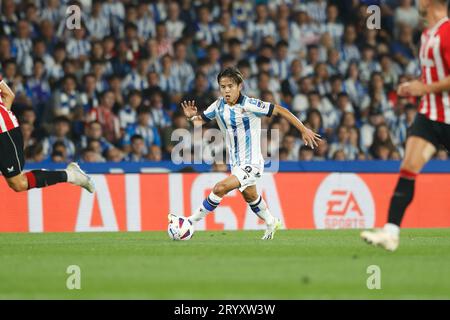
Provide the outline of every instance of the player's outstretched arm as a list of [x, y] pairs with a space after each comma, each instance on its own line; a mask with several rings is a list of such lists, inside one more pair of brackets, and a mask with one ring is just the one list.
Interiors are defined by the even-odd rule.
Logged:
[[415, 80], [403, 83], [399, 86], [397, 91], [400, 96], [422, 96], [426, 94], [446, 92], [450, 91], [450, 76], [439, 81], [434, 82], [430, 84], [426, 84], [419, 80]]
[[202, 125], [205, 122], [200, 115], [197, 114], [197, 108], [195, 105], [195, 101], [182, 101], [181, 104], [184, 114], [190, 121], [194, 122], [194, 124], [198, 124]]
[[1, 97], [5, 107], [9, 110], [11, 109], [13, 101], [15, 97], [15, 95], [13, 92], [4, 80], [0, 78], [0, 83]]
[[301, 132], [303, 141], [305, 145], [310, 146], [313, 150], [315, 146], [317, 146], [321, 139], [320, 135], [308, 128], [295, 116], [287, 109], [279, 105], [275, 105], [273, 112], [273, 115], [279, 115], [286, 119], [288, 122], [294, 126]]

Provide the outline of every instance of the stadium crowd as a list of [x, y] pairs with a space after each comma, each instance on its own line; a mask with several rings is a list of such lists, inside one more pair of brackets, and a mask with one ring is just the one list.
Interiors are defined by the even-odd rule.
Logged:
[[[281, 160], [334, 160], [401, 159], [409, 126], [415, 117], [418, 100], [396, 96], [396, 88], [398, 84], [420, 75], [418, 52], [421, 22], [412, 0], [328, 0], [275, 0], [271, 1], [229, 0], [132, 1], [92, 0], [69, 1], [59, 0], [3, 0], [0, 21], [0, 73], [17, 95], [12, 109], [19, 117], [24, 138], [27, 162], [50, 161], [54, 162], [157, 161], [171, 158], [171, 152], [177, 142], [171, 140], [172, 133], [179, 128], [193, 130], [180, 109], [180, 100], [195, 100], [201, 112], [218, 97], [217, 75], [221, 68], [236, 65], [245, 77], [244, 94], [282, 105], [323, 136], [323, 143], [315, 151], [305, 147], [297, 133], [284, 119], [263, 118], [263, 129], [278, 129], [279, 135], [270, 135], [265, 145], [268, 155], [278, 151]], [[81, 10], [81, 25], [73, 30], [67, 27], [67, 6], [77, 4]], [[381, 29], [367, 28], [367, 19], [371, 14], [366, 8], [372, 4], [380, 5], [381, 13]], [[447, 160], [447, 152], [441, 148], [436, 155], [437, 159]]]

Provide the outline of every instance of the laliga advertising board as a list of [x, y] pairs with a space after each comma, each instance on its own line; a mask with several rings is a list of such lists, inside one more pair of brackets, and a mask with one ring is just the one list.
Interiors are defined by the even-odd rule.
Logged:
[[[4, 199], [22, 197], [18, 202], [0, 202], [0, 232], [76, 232], [99, 231], [141, 231], [156, 230], [167, 231], [167, 216], [169, 212], [187, 217], [210, 192], [215, 182], [224, 178], [226, 173], [205, 173], [201, 174], [119, 174], [93, 175], [98, 190], [94, 195], [70, 185], [58, 185], [51, 188], [30, 190], [26, 193], [16, 194], [8, 188], [4, 180], [0, 180], [0, 191]], [[364, 229], [382, 226], [386, 219], [390, 198], [397, 179], [397, 174], [310, 173], [266, 173], [257, 187], [265, 199], [274, 216], [280, 218], [285, 229], [322, 229], [355, 228]], [[450, 227], [450, 203], [447, 199], [450, 174], [423, 174], [417, 179], [416, 196], [404, 220], [404, 228]], [[264, 229], [263, 225], [242, 198], [240, 192], [234, 191], [226, 196], [214, 214], [209, 215], [196, 226], [197, 230], [245, 230]]]

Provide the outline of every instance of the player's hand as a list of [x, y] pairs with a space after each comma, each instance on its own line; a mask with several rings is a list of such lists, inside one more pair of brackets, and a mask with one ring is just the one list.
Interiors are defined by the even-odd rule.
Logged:
[[302, 132], [302, 137], [303, 141], [306, 146], [310, 146], [313, 150], [315, 146], [317, 147], [319, 142], [321, 141], [321, 136], [310, 129], [305, 127], [305, 128]]
[[184, 113], [184, 114], [187, 118], [191, 118], [196, 115], [197, 115], [197, 108], [195, 105], [195, 101], [184, 101], [180, 103], [183, 109]]
[[427, 93], [426, 92], [426, 86], [423, 82], [416, 80], [412, 81], [411, 81], [403, 83], [398, 87], [397, 92], [399, 96], [422, 96]]

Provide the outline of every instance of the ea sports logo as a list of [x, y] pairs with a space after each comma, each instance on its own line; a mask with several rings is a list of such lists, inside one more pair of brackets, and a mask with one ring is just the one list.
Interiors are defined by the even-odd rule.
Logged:
[[355, 174], [347, 173], [332, 173], [323, 180], [317, 191], [314, 201], [314, 220], [317, 229], [361, 228], [373, 228], [375, 219], [375, 208], [373, 198], [369, 189], [363, 180]]

